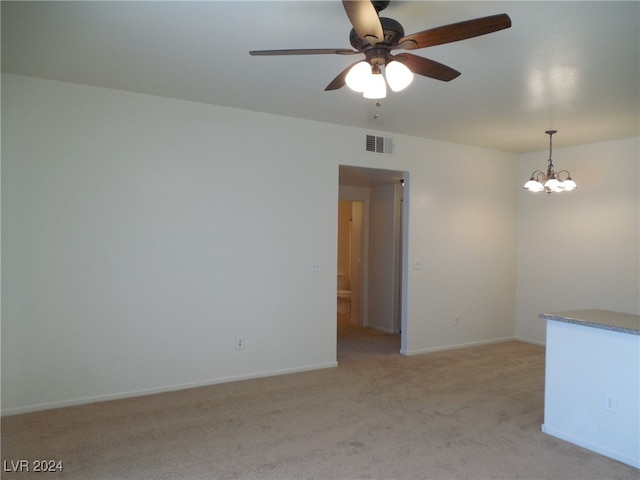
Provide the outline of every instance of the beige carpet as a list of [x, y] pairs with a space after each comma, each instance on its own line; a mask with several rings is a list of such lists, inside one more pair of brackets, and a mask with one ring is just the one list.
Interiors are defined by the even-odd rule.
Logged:
[[346, 326], [340, 329], [338, 368], [226, 384], [2, 418], [2, 460], [61, 459], [64, 463], [63, 474], [3, 473], [2, 478], [129, 479], [605, 479], [639, 479], [639, 470], [541, 433], [540, 426], [543, 420], [544, 348], [534, 345], [512, 342], [406, 357], [399, 355], [399, 337]]

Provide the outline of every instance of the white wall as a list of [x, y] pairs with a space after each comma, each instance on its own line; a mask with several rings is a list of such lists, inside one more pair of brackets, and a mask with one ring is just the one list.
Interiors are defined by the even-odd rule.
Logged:
[[[293, 370], [335, 365], [335, 314], [337, 169], [329, 151], [310, 151], [298, 136], [309, 136], [311, 128], [289, 119], [123, 92], [9, 76], [3, 78], [3, 235], [2, 408], [11, 411]], [[323, 261], [323, 273], [311, 274], [311, 263], [317, 259]], [[237, 336], [245, 337], [245, 350], [234, 349]]]
[[[407, 155], [413, 159], [409, 184], [409, 206], [408, 283], [409, 296], [406, 310], [410, 321], [407, 326], [407, 354], [414, 354], [436, 350], [446, 347], [514, 337], [516, 236], [517, 194], [517, 161], [515, 155], [456, 145], [412, 139], [406, 142]], [[420, 258], [424, 267], [420, 270], [411, 269], [413, 258]], [[405, 153], [397, 148], [398, 157]], [[455, 324], [455, 317], [459, 317], [459, 326]]]
[[[553, 148], [553, 160], [556, 170], [568, 169], [578, 185], [578, 189], [569, 193], [556, 194], [532, 193], [521, 188], [519, 196], [518, 228], [517, 337], [542, 344], [545, 340], [545, 321], [538, 318], [539, 313], [590, 308], [596, 308], [640, 315], [640, 205], [639, 138], [633, 138], [567, 148]], [[534, 169], [546, 169], [548, 150], [533, 154], [521, 155], [519, 162], [519, 174], [522, 186]]]
[[[426, 268], [408, 272], [407, 354], [514, 336], [517, 172], [515, 155], [401, 136], [395, 137], [396, 151], [392, 157], [364, 152], [364, 130], [195, 103], [5, 74], [2, 83], [2, 410], [5, 414], [269, 374], [336, 365], [336, 286], [338, 163], [407, 171], [411, 176], [408, 258], [422, 257]], [[238, 335], [246, 340], [244, 350], [234, 349]], [[322, 272], [311, 273], [311, 263], [321, 260]], [[318, 136], [331, 140], [314, 149]], [[456, 314], [462, 319], [458, 328], [451, 321]]]

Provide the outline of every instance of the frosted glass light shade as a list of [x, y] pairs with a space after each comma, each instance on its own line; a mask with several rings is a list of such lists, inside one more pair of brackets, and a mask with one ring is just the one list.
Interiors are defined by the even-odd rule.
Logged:
[[410, 69], [403, 64], [397, 61], [390, 61], [385, 68], [386, 77], [390, 88], [395, 92], [399, 92], [408, 86], [412, 81], [414, 76]]
[[367, 61], [362, 61], [353, 66], [346, 75], [345, 80], [348, 87], [353, 90], [360, 93], [364, 92], [369, 82], [372, 75], [371, 70], [371, 66]]
[[528, 180], [523, 187], [523, 188], [527, 189], [533, 192], [540, 192], [540, 191], [544, 190], [544, 186], [539, 182], [533, 179]]
[[561, 185], [560, 181], [555, 178], [551, 178], [545, 182], [544, 186], [554, 192], [561, 192], [563, 189]]
[[558, 190], [560, 187], [560, 181], [556, 178], [550, 178], [550, 179], [545, 182], [544, 181], [544, 186], [554, 191]]
[[363, 93], [363, 97], [370, 99], [381, 99], [386, 97], [386, 83], [382, 74], [380, 73], [370, 75], [370, 77], [367, 86]]
[[570, 178], [572, 177], [568, 177], [567, 179], [560, 183], [565, 191], [570, 191], [576, 188], [577, 188], [577, 186], [575, 182]]

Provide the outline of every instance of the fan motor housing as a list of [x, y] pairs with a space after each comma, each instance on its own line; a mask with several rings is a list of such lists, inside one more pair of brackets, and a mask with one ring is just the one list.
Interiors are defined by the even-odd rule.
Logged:
[[390, 0], [372, 0], [371, 4], [372, 3], [377, 12], [379, 12], [384, 9], [390, 4]]
[[404, 30], [401, 24], [397, 21], [393, 19], [384, 17], [380, 17], [380, 21], [383, 29], [384, 39], [378, 42], [375, 47], [372, 47], [368, 40], [360, 38], [353, 27], [350, 33], [350, 42], [354, 49], [363, 52], [370, 48], [389, 47], [397, 45], [399, 40], [404, 36]]

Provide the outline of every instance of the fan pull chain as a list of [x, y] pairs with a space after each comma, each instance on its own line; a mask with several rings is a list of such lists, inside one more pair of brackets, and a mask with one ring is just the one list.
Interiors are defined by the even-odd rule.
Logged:
[[[373, 118], [374, 120], [378, 120], [380, 116], [380, 114], [378, 110], [376, 110], [374, 113]], [[379, 100], [375, 102], [375, 105], [376, 109], [378, 109], [381, 107], [381, 103]]]

